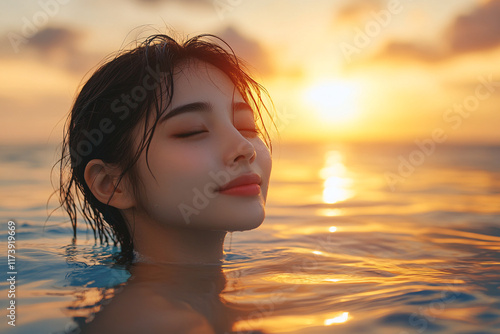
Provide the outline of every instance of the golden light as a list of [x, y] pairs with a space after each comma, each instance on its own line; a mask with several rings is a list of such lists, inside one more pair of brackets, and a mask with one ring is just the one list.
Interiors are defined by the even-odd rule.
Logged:
[[317, 214], [321, 216], [332, 217], [337, 216], [341, 216], [343, 213], [341, 209], [332, 209], [328, 208], [330, 209], [320, 209], [316, 210]]
[[329, 279], [325, 279], [324, 281], [331, 282], [338, 282], [342, 280], [340, 279], [335, 279], [327, 278]]
[[352, 197], [352, 191], [349, 189], [351, 185], [351, 181], [350, 179], [333, 176], [326, 179], [324, 183], [324, 187], [323, 198], [324, 202], [328, 204], [333, 204], [338, 202], [343, 201]]
[[328, 204], [332, 204], [346, 200], [354, 196], [354, 193], [352, 189], [352, 180], [347, 175], [347, 170], [342, 161], [342, 155], [336, 151], [329, 151], [326, 155], [325, 167], [320, 170], [320, 177], [324, 179], [323, 202]]
[[269, 281], [281, 283], [302, 285], [307, 284], [323, 284], [327, 282], [335, 283], [347, 280], [345, 277], [336, 278], [332, 278], [330, 274], [324, 274], [312, 275], [305, 273], [288, 273], [286, 274], [275, 274], [271, 276], [264, 278], [264, 280]]
[[336, 226], [332, 226], [328, 229], [330, 230], [328, 231], [333, 233], [337, 231], [337, 227]]
[[304, 98], [307, 105], [312, 105], [317, 112], [319, 120], [323, 122], [327, 122], [337, 124], [344, 124], [356, 119], [359, 113], [359, 106], [358, 102], [360, 97], [360, 90], [359, 85], [354, 82], [345, 80], [331, 80], [321, 82], [313, 85], [305, 91]]
[[342, 314], [336, 317], [330, 319], [326, 319], [324, 322], [325, 327], [326, 326], [329, 326], [333, 324], [338, 324], [343, 323], [347, 321], [349, 317], [349, 312], [343, 312]]

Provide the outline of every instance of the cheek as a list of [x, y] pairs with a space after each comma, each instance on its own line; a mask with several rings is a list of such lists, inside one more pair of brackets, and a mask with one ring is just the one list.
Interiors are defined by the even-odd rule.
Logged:
[[262, 150], [257, 151], [257, 154], [261, 156], [258, 158], [259, 164], [263, 171], [265, 175], [268, 175], [268, 179], [272, 168], [272, 161], [270, 153], [268, 149], [267, 148], [263, 148]]
[[195, 176], [199, 176], [206, 172], [207, 168], [213, 165], [213, 157], [209, 154], [210, 150], [200, 148], [192, 149], [184, 149], [182, 147], [174, 149], [165, 149], [163, 153], [160, 152], [155, 158], [150, 158], [150, 165], [156, 177], [174, 181], [178, 179], [190, 179]]
[[272, 168], [272, 160], [270, 152], [263, 142], [262, 144], [254, 146], [256, 150], [257, 156], [256, 161], [259, 168], [261, 170], [262, 182], [261, 188], [265, 199], [266, 199], [270, 179], [270, 175]]
[[150, 155], [149, 162], [153, 176], [143, 163], [141, 175], [144, 181], [144, 187], [141, 198], [139, 201], [148, 214], [156, 220], [167, 221], [174, 223], [184, 223], [184, 217], [180, 208], [184, 205], [191, 205], [196, 192], [200, 185], [205, 183], [209, 172], [213, 165], [213, 157], [204, 150], [171, 149], [166, 152], [161, 153], [156, 151], [154, 157]]

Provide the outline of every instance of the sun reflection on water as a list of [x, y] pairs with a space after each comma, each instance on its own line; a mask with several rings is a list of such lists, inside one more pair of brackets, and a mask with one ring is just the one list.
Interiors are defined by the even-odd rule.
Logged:
[[330, 319], [326, 319], [324, 322], [325, 327], [326, 326], [329, 326], [333, 324], [337, 324], [344, 323], [349, 319], [349, 312], [343, 312], [342, 314], [336, 317]]
[[348, 174], [347, 170], [343, 162], [342, 154], [338, 151], [330, 151], [326, 153], [325, 160], [325, 167], [320, 170], [320, 177], [324, 180], [323, 185], [323, 203], [332, 204], [346, 200], [354, 196], [354, 192], [352, 189], [352, 179], [347, 176]]

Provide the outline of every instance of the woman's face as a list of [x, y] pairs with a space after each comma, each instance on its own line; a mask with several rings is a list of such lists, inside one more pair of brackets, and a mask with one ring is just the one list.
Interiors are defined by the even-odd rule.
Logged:
[[[140, 181], [137, 202], [137, 209], [142, 217], [156, 224], [203, 229], [229, 231], [245, 230], [258, 227], [263, 221], [265, 214], [264, 209], [268, 188], [271, 169], [271, 158], [269, 150], [256, 133], [253, 112], [227, 76], [215, 67], [201, 62], [193, 62], [180, 69], [174, 77], [174, 95], [171, 104], [160, 120], [155, 131], [148, 154], [149, 170], [146, 162], [145, 149], [138, 162], [138, 174]], [[227, 183], [236, 179], [239, 185], [229, 189], [221, 190]]]

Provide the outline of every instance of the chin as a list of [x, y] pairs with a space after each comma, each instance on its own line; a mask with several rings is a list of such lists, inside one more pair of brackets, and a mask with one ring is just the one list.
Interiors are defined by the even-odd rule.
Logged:
[[262, 220], [249, 222], [245, 222], [241, 224], [234, 224], [225, 231], [229, 232], [233, 232], [244, 231], [252, 230], [258, 228], [263, 222], [263, 218]]
[[264, 203], [260, 203], [249, 210], [243, 210], [236, 212], [231, 212], [233, 213], [232, 217], [228, 217], [225, 221], [227, 222], [227, 231], [242, 231], [251, 230], [259, 227], [263, 222], [265, 218], [265, 210], [263, 204]]
[[202, 225], [198, 225], [202, 228], [204, 227], [208, 229], [230, 232], [251, 230], [257, 228], [263, 223], [265, 216], [265, 211], [261, 208], [256, 208], [252, 210], [239, 211], [227, 210], [212, 217], [212, 219], [204, 221]]

